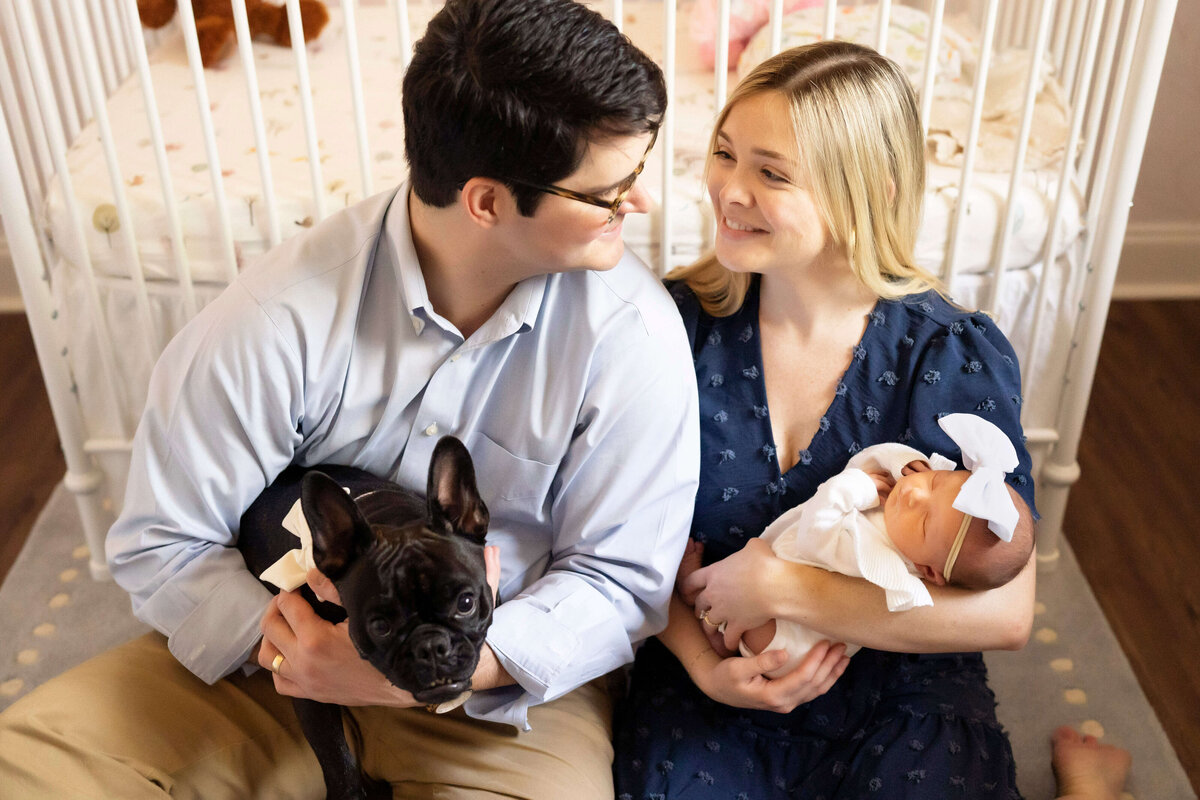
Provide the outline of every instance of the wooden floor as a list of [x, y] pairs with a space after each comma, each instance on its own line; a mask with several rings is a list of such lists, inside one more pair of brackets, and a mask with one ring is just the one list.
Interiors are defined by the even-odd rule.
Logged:
[[[1080, 451], [1083, 478], [1072, 491], [1065, 527], [1076, 556], [1196, 789], [1200, 793], [1200, 506], [1200, 471], [1193, 460], [1200, 449], [1200, 301], [1132, 301], [1113, 304]], [[0, 465], [0, 580], [6, 574], [39, 510], [65, 470], [24, 316], [0, 315]]]

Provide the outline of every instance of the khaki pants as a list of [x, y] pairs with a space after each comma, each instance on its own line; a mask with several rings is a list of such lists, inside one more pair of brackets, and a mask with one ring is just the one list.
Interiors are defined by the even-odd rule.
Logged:
[[[209, 687], [176, 662], [159, 634], [149, 634], [101, 655], [48, 682], [0, 714], [0, 794], [5, 798], [67, 799], [218, 798], [324, 798], [324, 787], [319, 766], [300, 730], [289, 699], [276, 694], [268, 673], [236, 674]], [[612, 800], [611, 704], [603, 678], [529, 712], [531, 731], [518, 733], [513, 727], [468, 719], [460, 710], [441, 716], [418, 709], [354, 709], [363, 737], [363, 761], [368, 774], [390, 781], [397, 798], [558, 798]]]

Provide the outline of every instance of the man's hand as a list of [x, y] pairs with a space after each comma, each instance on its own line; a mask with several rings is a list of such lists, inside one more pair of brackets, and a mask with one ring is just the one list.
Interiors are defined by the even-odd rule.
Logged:
[[299, 592], [281, 592], [269, 605], [260, 624], [263, 635], [257, 663], [270, 670], [277, 655], [284, 657], [274, 675], [275, 687], [280, 694], [348, 706], [378, 705], [400, 707], [420, 706], [409, 693], [394, 686], [377, 670], [361, 657], [350, 640], [346, 622], [334, 625], [320, 618]]

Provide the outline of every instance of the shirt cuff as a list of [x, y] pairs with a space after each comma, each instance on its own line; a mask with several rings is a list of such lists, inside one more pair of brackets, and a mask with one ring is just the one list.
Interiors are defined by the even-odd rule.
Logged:
[[547, 605], [545, 597], [529, 594], [519, 596], [497, 607], [487, 639], [500, 664], [518, 685], [474, 694], [464, 707], [470, 716], [511, 725], [528, 731], [527, 711], [530, 707], [556, 698], [633, 660], [633, 652], [629, 634], [618, 618], [610, 601], [584, 582], [579, 581], [576, 589], [560, 597], [554, 605]]
[[243, 570], [232, 574], [198, 604], [168, 637], [168, 648], [180, 663], [208, 684], [213, 684], [244, 664], [261, 636], [260, 624], [263, 610], [271, 597], [270, 592], [248, 571]]

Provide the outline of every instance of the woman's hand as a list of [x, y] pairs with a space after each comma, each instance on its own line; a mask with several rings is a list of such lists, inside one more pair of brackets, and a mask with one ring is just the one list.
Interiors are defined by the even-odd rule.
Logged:
[[692, 680], [711, 699], [729, 706], [785, 713], [824, 694], [844, 672], [849, 662], [844, 653], [844, 645], [822, 641], [815, 645], [793, 671], [778, 679], [770, 679], [766, 675], [787, 662], [787, 653], [778, 650], [765, 652], [753, 657], [737, 657], [722, 658], [712, 650], [701, 653], [687, 668]]
[[774, 553], [769, 544], [758, 538], [751, 538], [743, 548], [722, 560], [694, 572], [681, 582], [678, 587], [685, 602], [694, 607], [697, 616], [715, 625], [725, 624], [724, 642], [727, 650], [735, 650], [745, 631], [757, 627], [778, 616], [771, 608], [772, 593], [776, 585], [772, 579], [781, 561]]

